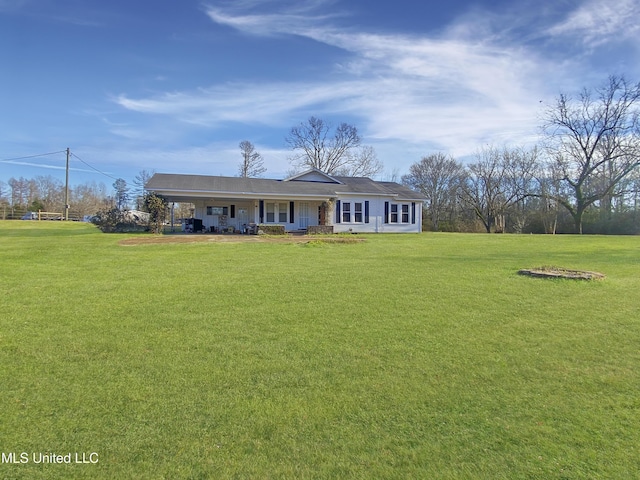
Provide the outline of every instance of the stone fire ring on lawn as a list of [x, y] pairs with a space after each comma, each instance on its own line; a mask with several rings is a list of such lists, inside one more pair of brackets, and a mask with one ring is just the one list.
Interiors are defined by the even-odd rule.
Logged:
[[517, 272], [521, 275], [525, 275], [533, 277], [546, 278], [562, 278], [580, 280], [597, 280], [604, 279], [606, 275], [596, 272], [588, 271], [574, 270], [558, 267], [543, 266], [529, 269], [522, 269]]

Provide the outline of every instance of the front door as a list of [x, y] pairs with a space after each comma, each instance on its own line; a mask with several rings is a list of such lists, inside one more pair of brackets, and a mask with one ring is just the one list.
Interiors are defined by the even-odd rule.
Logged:
[[238, 208], [238, 220], [239, 228], [244, 232], [248, 225], [248, 209], [246, 208]]
[[307, 229], [309, 224], [309, 204], [307, 203], [300, 203], [299, 206], [299, 228], [302, 229]]

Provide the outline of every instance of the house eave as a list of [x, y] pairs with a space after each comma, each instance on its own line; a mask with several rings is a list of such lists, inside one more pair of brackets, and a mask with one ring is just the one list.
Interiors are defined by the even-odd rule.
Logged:
[[176, 198], [187, 199], [198, 199], [221, 198], [229, 199], [232, 198], [239, 198], [255, 200], [262, 199], [297, 199], [318, 200], [323, 201], [336, 195], [329, 195], [307, 194], [297, 193], [293, 194], [281, 193], [265, 193], [247, 192], [225, 191], [193, 190], [189, 191], [162, 188], [152, 190], [157, 193], [170, 199]]

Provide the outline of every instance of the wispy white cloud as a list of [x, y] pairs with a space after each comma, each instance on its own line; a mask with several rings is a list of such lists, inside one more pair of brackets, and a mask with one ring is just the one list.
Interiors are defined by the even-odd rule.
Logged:
[[[317, 25], [325, 23], [343, 15], [336, 11], [321, 14], [317, 13], [320, 9], [324, 10], [336, 2], [332, 0], [307, 0], [293, 3], [278, 1], [263, 1], [246, 0], [230, 3], [220, 7], [210, 5], [205, 8], [205, 12], [215, 23], [228, 26], [248, 34], [259, 35], [291, 34], [304, 36]], [[259, 10], [266, 6], [270, 7], [269, 13], [244, 13], [248, 11]], [[282, 12], [276, 12], [279, 5]]]
[[[318, 13], [315, 8], [327, 2], [300, 2], [297, 11], [262, 14], [240, 8], [257, 7], [263, 3], [245, 0], [230, 7], [208, 7], [205, 12], [213, 22], [255, 35], [298, 35], [337, 48], [349, 56], [348, 60], [334, 66], [325, 78], [313, 82], [287, 81], [267, 83], [231, 83], [143, 98], [120, 95], [115, 101], [126, 109], [149, 114], [167, 115], [186, 123], [213, 126], [227, 122], [289, 126], [312, 114], [348, 115], [359, 119], [358, 126], [373, 143], [404, 143], [426, 149], [437, 149], [461, 156], [470, 154], [485, 143], [532, 143], [537, 133], [540, 101], [556, 95], [557, 82], [572, 69], [570, 63], [559, 65], [510, 35], [513, 24], [506, 17], [494, 16], [487, 22], [459, 21], [436, 35], [397, 35], [338, 29], [331, 24], [332, 15]], [[547, 35], [555, 36], [582, 33], [595, 22], [592, 4], [586, 4], [561, 22], [547, 29]], [[614, 35], [617, 28], [629, 22], [629, 16], [637, 7], [633, 0], [615, 0], [621, 4], [615, 18], [593, 30], [593, 43], [599, 35]], [[502, 31], [496, 25], [502, 21], [505, 25]]]
[[606, 2], [590, 0], [573, 11], [562, 21], [550, 27], [546, 33], [551, 36], [570, 37], [578, 39], [589, 47], [594, 47], [617, 40], [640, 39], [640, 24], [638, 20], [640, 16], [640, 3], [636, 0], [610, 0]]
[[213, 126], [225, 122], [235, 122], [261, 124], [275, 124], [289, 119], [291, 112], [310, 107], [320, 108], [324, 104], [348, 99], [358, 93], [358, 85], [352, 82], [312, 84], [288, 82], [267, 84], [227, 84], [185, 92], [166, 93], [154, 98], [135, 99], [122, 95], [115, 99], [117, 103], [130, 110], [146, 113], [170, 115], [184, 122], [208, 126]]
[[495, 140], [505, 141], [510, 136], [517, 141], [530, 130], [538, 100], [533, 105], [531, 99], [541, 95], [540, 86], [536, 80], [542, 60], [518, 49], [470, 43], [452, 39], [417, 39], [412, 37], [371, 35], [350, 35], [336, 34], [331, 41], [337, 46], [353, 51], [357, 57], [368, 63], [368, 74], [375, 79], [367, 83], [366, 93], [353, 98], [353, 109], [362, 111], [370, 121], [370, 134], [378, 138], [396, 138], [416, 143], [430, 141], [450, 150], [459, 151], [474, 143]]
[[[2, 160], [0, 163], [22, 166], [41, 168], [62, 171], [66, 170], [66, 166], [57, 165], [42, 163], [27, 162], [21, 161]], [[74, 167], [69, 167], [70, 172], [71, 171], [89, 173], [93, 173], [93, 170], [85, 169]]]
[[210, 8], [207, 11], [208, 16], [216, 23], [228, 26], [242, 31], [246, 33], [257, 35], [267, 35], [280, 33], [299, 34], [303, 34], [306, 28], [314, 24], [315, 21], [322, 20], [322, 18], [311, 18], [306, 16], [295, 14], [278, 14], [256, 15], [231, 15], [219, 9]]
[[151, 98], [118, 97], [117, 103], [128, 109], [146, 113], [170, 115], [185, 122], [204, 125], [214, 125], [226, 122], [285, 124], [304, 111], [342, 113], [360, 118], [364, 124], [365, 134], [376, 140], [400, 140], [415, 143], [432, 142], [439, 148], [455, 151], [465, 150], [461, 142], [471, 148], [497, 134], [506, 123], [513, 133], [529, 131], [537, 105], [526, 104], [531, 84], [525, 80], [535, 69], [533, 64], [513, 51], [477, 46], [451, 40], [416, 39], [411, 37], [341, 33], [317, 27], [306, 32], [309, 37], [353, 53], [353, 63], [343, 68], [348, 74], [338, 81], [325, 79], [316, 83], [287, 82], [267, 84], [225, 84], [189, 92], [174, 92]]

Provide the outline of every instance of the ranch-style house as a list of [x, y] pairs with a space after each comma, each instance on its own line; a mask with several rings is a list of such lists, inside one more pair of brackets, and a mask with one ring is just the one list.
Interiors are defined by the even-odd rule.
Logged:
[[146, 189], [163, 196], [171, 203], [191, 203], [195, 205], [193, 218], [182, 227], [192, 231], [223, 232], [255, 232], [258, 225], [283, 225], [286, 232], [299, 231], [317, 231], [365, 233], [420, 233], [422, 229], [422, 208], [425, 197], [409, 188], [394, 182], [382, 182], [363, 177], [332, 176], [318, 170], [312, 169], [283, 180], [252, 178], [175, 174], [156, 174], [146, 183]]

